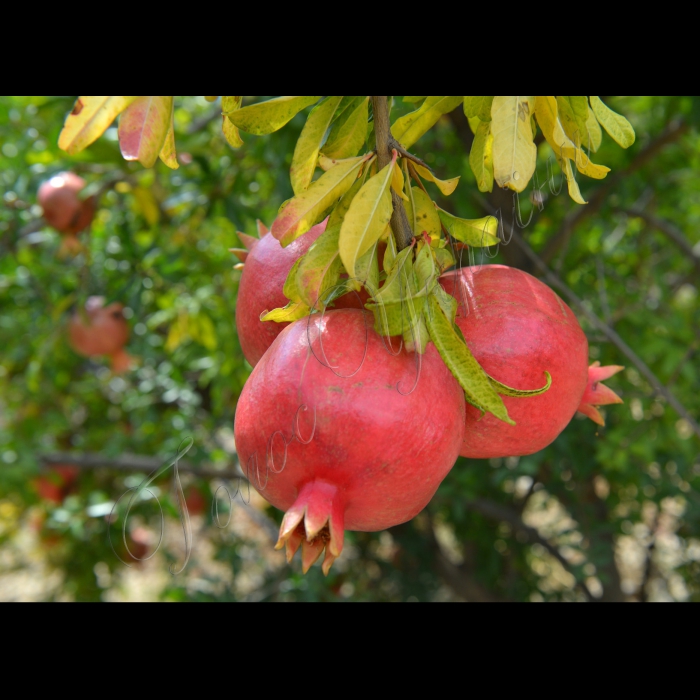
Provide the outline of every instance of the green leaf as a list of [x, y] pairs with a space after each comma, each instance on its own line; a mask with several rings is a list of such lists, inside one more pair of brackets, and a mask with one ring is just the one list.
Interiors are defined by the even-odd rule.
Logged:
[[478, 188], [480, 192], [489, 192], [493, 191], [494, 177], [493, 154], [493, 136], [491, 130], [491, 124], [480, 121], [476, 131], [474, 140], [472, 146], [469, 162], [476, 179]]
[[340, 278], [342, 264], [339, 255], [339, 246], [340, 226], [334, 226], [323, 233], [309, 250], [301, 259], [296, 275], [297, 288], [301, 296], [301, 301], [311, 308], [321, 310], [323, 306], [323, 292], [337, 285]]
[[222, 96], [222, 106], [223, 132], [227, 141], [232, 148], [239, 148], [243, 145], [243, 141], [240, 136], [239, 130], [227, 116], [229, 114], [240, 109], [242, 104], [242, 96]]
[[288, 202], [280, 212], [271, 229], [272, 234], [285, 247], [325, 218], [328, 211], [352, 186], [369, 155], [343, 161], [325, 173], [304, 192]]
[[341, 259], [350, 277], [356, 277], [355, 262], [379, 240], [389, 224], [393, 210], [390, 190], [394, 160], [376, 175], [368, 180], [351, 203], [342, 225], [339, 242]]
[[498, 219], [492, 216], [485, 217], [481, 219], [473, 220], [463, 219], [452, 215], [438, 207], [437, 212], [441, 221], [452, 237], [463, 243], [473, 247], [487, 247], [498, 244], [499, 240], [498, 233], [499, 224]]
[[491, 113], [494, 96], [464, 96], [464, 112], [468, 119], [477, 118], [482, 122], [490, 122], [492, 118]]
[[73, 109], [66, 119], [63, 129], [59, 137], [58, 147], [72, 155], [83, 150], [101, 136], [112, 123], [117, 116], [136, 100], [138, 96], [81, 96], [77, 100]]
[[588, 112], [588, 116], [586, 124], [586, 135], [584, 139], [583, 146], [589, 147], [592, 152], [597, 152], [602, 143], [602, 129], [593, 111], [589, 107]]
[[139, 161], [144, 167], [149, 168], [154, 166], [163, 147], [170, 127], [173, 110], [173, 96], [141, 96], [130, 104], [120, 117], [118, 132], [121, 153], [126, 161]]
[[379, 290], [379, 284], [378, 243], [373, 246], [362, 256], [358, 260], [355, 267], [356, 277], [366, 288], [373, 295]]
[[286, 298], [293, 302], [303, 302], [302, 295], [297, 282], [297, 274], [303, 259], [303, 255], [302, 258], [297, 259], [288, 274], [284, 285], [283, 292]]
[[522, 398], [532, 397], [544, 394], [551, 388], [552, 382], [551, 376], [548, 372], [544, 372], [546, 380], [546, 384], [543, 388], [536, 390], [517, 390], [501, 383], [488, 375], [490, 382], [498, 394], [509, 397]]
[[603, 103], [598, 96], [590, 96], [591, 107], [599, 123], [614, 140], [623, 148], [628, 148], [635, 143], [636, 137], [633, 127], [626, 118], [616, 113]]
[[284, 96], [245, 107], [226, 114], [228, 118], [236, 127], [245, 132], [256, 135], [266, 135], [274, 132], [282, 128], [301, 111], [319, 100], [321, 96]]
[[535, 108], [535, 96], [495, 96], [492, 110], [492, 118], [494, 177], [499, 186], [519, 192], [524, 191], [535, 173], [537, 154], [530, 118]]
[[300, 194], [308, 188], [312, 181], [316, 168], [321, 145], [338, 106], [344, 96], [331, 96], [323, 100], [311, 111], [295, 147], [290, 173], [292, 186], [295, 194]]
[[321, 149], [324, 155], [333, 159], [342, 159], [355, 156], [359, 153], [366, 141], [369, 106], [369, 97], [364, 97], [352, 110], [348, 109], [348, 113], [336, 121], [326, 142]]
[[341, 224], [345, 217], [354, 198], [364, 185], [370, 168], [365, 168], [363, 175], [356, 180], [348, 191], [343, 196], [337, 205], [333, 210], [329, 218], [328, 225], [329, 228], [338, 224]]
[[426, 319], [431, 338], [443, 360], [464, 390], [468, 401], [483, 411], [492, 413], [495, 417], [511, 425], [516, 425], [509, 416], [503, 401], [492, 386], [489, 378], [474, 357], [467, 346], [460, 339], [454, 330], [452, 322], [446, 317], [436, 295], [431, 294], [429, 301], [429, 312]]
[[587, 125], [589, 111], [587, 97], [583, 96], [557, 96], [557, 102], [561, 122], [567, 135], [579, 149], [580, 148], [587, 133]]
[[401, 143], [404, 148], [409, 148], [413, 145], [438, 122], [441, 117], [454, 109], [462, 103], [462, 96], [428, 96], [419, 109], [397, 120], [391, 128], [393, 137]]
[[269, 321], [280, 323], [289, 323], [308, 316], [311, 310], [305, 303], [291, 302], [284, 308], [276, 309], [270, 312], [264, 312], [259, 319], [264, 322]]

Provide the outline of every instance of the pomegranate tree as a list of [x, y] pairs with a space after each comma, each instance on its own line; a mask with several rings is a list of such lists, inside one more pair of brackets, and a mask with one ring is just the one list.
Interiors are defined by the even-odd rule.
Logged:
[[105, 299], [101, 297], [90, 297], [87, 302], [83, 313], [76, 311], [69, 324], [69, 336], [70, 344], [77, 353], [86, 357], [108, 356], [111, 360], [113, 371], [118, 374], [127, 371], [132, 363], [132, 359], [124, 349], [129, 339], [130, 333], [129, 326], [123, 314], [124, 306], [118, 302], [105, 306]]
[[423, 356], [386, 348], [389, 343], [372, 329], [372, 316], [357, 310], [334, 310], [299, 321], [284, 329], [255, 368], [238, 402], [235, 426], [236, 443], [242, 466], [256, 489], [274, 506], [286, 512], [280, 531], [278, 549], [286, 545], [289, 561], [301, 545], [303, 566], [306, 572], [325, 550], [323, 569], [326, 574], [343, 549], [343, 530], [377, 531], [406, 522], [419, 513], [427, 504], [457, 458], [464, 434], [465, 403], [463, 393], [432, 345]]
[[[543, 449], [553, 442], [569, 423], [579, 408], [589, 414], [583, 405], [584, 392], [589, 384], [588, 342], [573, 312], [549, 287], [525, 272], [499, 265], [491, 265], [475, 268], [466, 268], [443, 275], [440, 281], [443, 288], [457, 299], [459, 311], [456, 321], [473, 355], [488, 374], [500, 383], [527, 391], [546, 385], [546, 371], [551, 377], [551, 387], [539, 395], [522, 398], [507, 395], [503, 400], [515, 425], [509, 425], [488, 414], [482, 417], [480, 411], [471, 405], [467, 407], [466, 430], [461, 455], [472, 458], [484, 458], [528, 455]], [[599, 388], [597, 395], [591, 394], [589, 402], [610, 403], [610, 397]], [[611, 376], [614, 372], [603, 372], [602, 379]]]

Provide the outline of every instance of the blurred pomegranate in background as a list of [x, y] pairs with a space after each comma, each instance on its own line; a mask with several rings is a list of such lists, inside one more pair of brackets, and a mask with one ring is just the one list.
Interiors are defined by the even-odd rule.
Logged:
[[90, 297], [86, 303], [84, 315], [77, 311], [73, 316], [69, 325], [69, 336], [71, 347], [79, 354], [86, 357], [107, 356], [111, 358], [112, 368], [115, 373], [121, 373], [126, 371], [130, 368], [133, 358], [123, 349], [130, 337], [130, 330], [127, 322], [123, 314], [124, 305], [116, 302], [106, 306], [104, 297]]
[[80, 198], [79, 194], [86, 184], [82, 178], [70, 172], [63, 172], [42, 183], [38, 192], [38, 202], [43, 210], [43, 216], [47, 223], [64, 236], [63, 248], [75, 250], [81, 248], [76, 235], [88, 227], [92, 222], [95, 211], [95, 199], [91, 197], [84, 200]]
[[60, 505], [73, 489], [72, 488], [78, 478], [80, 471], [76, 466], [67, 464], [57, 464], [52, 467], [47, 474], [39, 477], [32, 482], [33, 486], [40, 498], [55, 504]]

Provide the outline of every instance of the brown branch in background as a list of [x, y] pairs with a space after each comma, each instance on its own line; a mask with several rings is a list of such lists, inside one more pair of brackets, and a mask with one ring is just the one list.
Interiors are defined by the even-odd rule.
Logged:
[[590, 197], [587, 205], [576, 208], [565, 218], [559, 231], [550, 239], [541, 255], [542, 260], [546, 263], [551, 263], [558, 252], [567, 246], [577, 226], [583, 221], [599, 212], [608, 197], [617, 187], [622, 180], [643, 167], [656, 157], [664, 148], [680, 139], [688, 130], [688, 125], [680, 120], [675, 120], [669, 124], [661, 134], [640, 151], [628, 167], [609, 176], [603, 185], [596, 189]]
[[648, 212], [637, 209], [617, 209], [622, 213], [626, 214], [631, 217], [641, 218], [650, 226], [656, 229], [662, 233], [674, 243], [692, 263], [700, 273], [700, 250], [698, 253], [682, 231], [671, 222], [660, 218]]
[[[481, 499], [473, 501], [468, 501], [465, 505], [489, 519], [501, 522], [506, 522], [519, 532], [526, 536], [530, 542], [539, 544], [553, 557], [560, 563], [565, 570], [573, 575], [570, 564], [561, 554], [556, 546], [540, 535], [536, 529], [525, 524], [519, 514], [494, 502]], [[577, 585], [582, 591], [588, 602], [596, 602], [594, 597], [585, 583], [574, 576]]]
[[[380, 170], [390, 164], [392, 159], [392, 142], [395, 143], [391, 135], [390, 118], [388, 104], [388, 96], [371, 96], [373, 108], [375, 133], [378, 162], [378, 166]], [[393, 209], [391, 224], [399, 251], [409, 247], [413, 238], [413, 235], [402, 200], [392, 189], [391, 193], [392, 197]]]

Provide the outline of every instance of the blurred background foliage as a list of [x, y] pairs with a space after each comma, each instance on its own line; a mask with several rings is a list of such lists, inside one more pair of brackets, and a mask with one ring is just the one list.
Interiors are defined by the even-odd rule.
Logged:
[[[114, 129], [73, 159], [57, 149], [58, 134], [76, 96], [0, 97], [0, 519], [0, 600], [415, 601], [700, 600], [700, 443], [691, 423], [673, 410], [616, 345], [578, 313], [591, 344], [591, 359], [628, 368], [608, 383], [626, 402], [608, 410], [605, 430], [578, 418], [548, 450], [522, 459], [458, 462], [427, 510], [412, 522], [379, 534], [355, 533], [327, 580], [315, 568], [306, 578], [271, 547], [280, 515], [243, 487], [230, 510], [224, 486], [234, 495], [238, 483], [218, 477], [236, 470], [233, 424], [236, 401], [249, 372], [234, 332], [239, 274], [228, 248], [239, 246], [236, 230], [254, 234], [257, 218], [270, 225], [281, 203], [292, 195], [287, 169], [305, 115], [269, 138], [246, 137], [245, 147], [232, 151], [220, 133], [220, 109], [199, 97], [176, 97], [175, 121], [181, 168], [172, 172], [160, 163], [151, 171], [122, 161]], [[515, 229], [592, 311], [625, 340], [694, 417], [700, 415], [700, 174], [699, 97], [606, 97], [636, 127], [638, 143], [624, 152], [607, 138], [597, 159], [614, 168], [607, 181], [580, 180], [588, 207], [579, 207], [556, 190], [561, 178], [546, 145], [540, 145], [538, 175], [544, 198], [520, 196], [521, 218], [530, 226]], [[477, 217], [501, 208], [507, 236], [513, 219], [512, 193], [479, 194], [467, 162], [472, 136], [464, 116], [456, 110], [413, 148], [442, 177], [463, 176], [456, 194], [439, 204], [461, 216]], [[169, 472], [151, 488], [164, 512], [164, 544], [158, 549], [162, 513], [154, 499], [139, 502], [128, 524], [130, 551], [149, 561], [131, 561], [109, 512], [122, 494], [144, 478], [138, 458], [168, 461], [189, 435], [195, 440], [187, 460], [207, 476], [181, 475], [193, 516], [194, 546], [186, 572], [172, 577], [167, 568], [183, 564], [184, 548]], [[79, 358], [66, 344], [66, 319], [90, 294], [125, 303], [132, 332], [129, 352], [140, 359], [134, 372], [114, 377], [106, 363]], [[41, 182], [66, 169], [79, 173], [101, 201], [81, 255], [62, 256], [59, 235], [41, 223], [35, 195]], [[49, 466], [65, 453], [98, 456], [96, 464], [81, 464], [77, 479], [63, 477]], [[518, 245], [502, 246], [495, 260], [539, 273]], [[210, 511], [215, 492], [219, 494], [218, 526]], [[397, 99], [395, 114], [409, 109]], [[116, 555], [107, 536], [111, 526]]]

